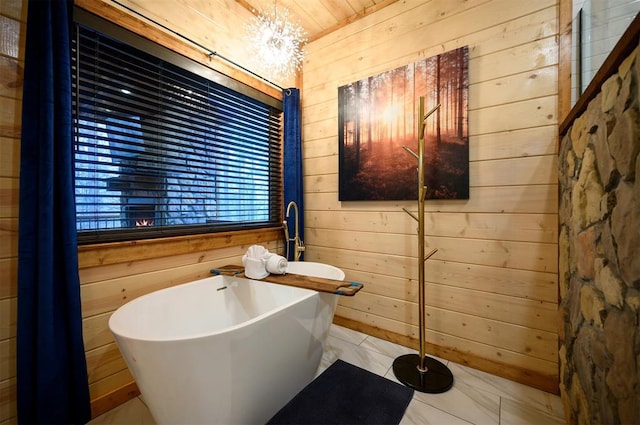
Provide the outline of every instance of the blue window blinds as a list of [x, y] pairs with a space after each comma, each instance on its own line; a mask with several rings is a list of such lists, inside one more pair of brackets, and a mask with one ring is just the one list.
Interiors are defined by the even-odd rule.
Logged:
[[282, 120], [281, 103], [232, 81], [225, 87], [225, 78], [214, 74], [215, 81], [206, 77], [213, 71], [156, 45], [145, 48], [147, 41], [116, 27], [116, 35], [122, 33], [125, 37], [106, 35], [88, 26], [77, 24], [73, 47], [76, 201], [78, 237], [81, 243], [128, 240], [262, 227], [279, 226], [281, 221], [282, 187], [281, 138]]

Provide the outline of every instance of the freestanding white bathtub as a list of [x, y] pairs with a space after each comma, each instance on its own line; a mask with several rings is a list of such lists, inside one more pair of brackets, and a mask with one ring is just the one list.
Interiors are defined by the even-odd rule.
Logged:
[[[320, 362], [325, 342], [337, 302], [337, 296], [305, 289], [227, 276], [215, 276], [154, 292], [131, 301], [114, 312], [109, 321], [109, 326], [133, 376], [156, 422], [160, 424], [263, 424], [313, 379]], [[292, 273], [343, 280], [345, 275], [341, 270], [325, 264], [308, 262], [290, 262], [288, 271]]]

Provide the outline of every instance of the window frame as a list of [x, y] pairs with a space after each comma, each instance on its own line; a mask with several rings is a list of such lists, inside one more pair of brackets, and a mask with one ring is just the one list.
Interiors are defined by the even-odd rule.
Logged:
[[[230, 77], [185, 55], [131, 31], [81, 8], [74, 7], [74, 24], [85, 26], [150, 54], [173, 65], [200, 76], [229, 89], [258, 101], [276, 109], [282, 111], [282, 100], [275, 97], [246, 83]], [[271, 219], [269, 223], [243, 224], [226, 228], [207, 225], [197, 226], [183, 226], [167, 227], [160, 231], [138, 232], [132, 234], [131, 230], [115, 231], [108, 231], [102, 230], [87, 232], [79, 232], [78, 237], [79, 245], [85, 245], [111, 243], [125, 243], [145, 239], [157, 239], [183, 237], [191, 238], [196, 235], [209, 234], [227, 234], [241, 231], [281, 228], [280, 220]], [[279, 180], [276, 184], [276, 190], [282, 190], [282, 163], [279, 172]], [[282, 158], [282, 126], [280, 132], [280, 158]], [[278, 210], [281, 216], [282, 208], [278, 204]], [[274, 210], [273, 205], [269, 209]]]

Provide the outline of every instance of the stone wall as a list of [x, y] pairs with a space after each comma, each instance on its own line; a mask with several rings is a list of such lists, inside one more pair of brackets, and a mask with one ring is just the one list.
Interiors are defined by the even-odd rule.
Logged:
[[559, 155], [560, 203], [560, 238], [559, 242], [560, 264], [560, 388], [569, 424], [640, 424], [640, 177], [640, 159], [640, 122], [639, 103], [640, 59], [637, 48], [620, 66], [617, 73], [609, 78], [601, 87], [601, 91], [563, 137]]

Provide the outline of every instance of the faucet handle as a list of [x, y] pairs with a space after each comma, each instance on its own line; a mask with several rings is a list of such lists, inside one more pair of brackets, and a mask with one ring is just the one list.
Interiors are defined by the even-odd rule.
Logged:
[[305, 250], [304, 242], [297, 236], [294, 239], [294, 261], [299, 261], [301, 255]]

